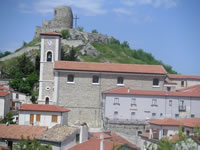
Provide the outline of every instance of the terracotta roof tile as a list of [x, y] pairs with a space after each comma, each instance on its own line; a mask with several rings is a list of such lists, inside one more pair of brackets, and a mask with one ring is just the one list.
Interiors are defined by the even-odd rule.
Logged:
[[170, 96], [187, 97], [200, 97], [200, 86], [196, 86], [193, 90], [185, 92], [181, 91], [174, 92], [158, 91], [142, 90], [137, 90], [131, 89], [127, 87], [120, 87], [105, 91], [102, 93], [109, 94], [123, 94], [130, 95], [128, 94], [133, 95], [146, 95], [163, 96]]
[[196, 79], [200, 80], [200, 76], [194, 75], [182, 75], [172, 74], [168, 74], [168, 77], [171, 79]]
[[0, 96], [3, 97], [7, 96], [9, 93], [8, 91], [0, 91]]
[[21, 108], [19, 109], [22, 111], [41, 111], [56, 112], [67, 112], [71, 110], [55, 105], [51, 105], [39, 104], [22, 104]]
[[68, 70], [85, 71], [90, 71], [107, 72], [115, 72], [132, 73], [137, 73], [154, 74], [161, 74], [165, 75], [166, 73], [165, 69], [160, 65], [148, 65], [130, 64], [123, 64], [105, 63], [83, 62], [65, 61], [56, 61], [54, 68], [57, 70]]
[[142, 136], [141, 137], [149, 138], [149, 133], [143, 133], [138, 136]]
[[40, 33], [40, 35], [44, 35], [55, 36], [61, 36], [61, 34], [56, 32], [47, 32], [43, 33]]
[[20, 125], [11, 125], [11, 124], [7, 126], [8, 125], [2, 124], [0, 124], [0, 138], [9, 139], [13, 139], [20, 140], [22, 136], [25, 138], [29, 137], [31, 139], [36, 138], [34, 137], [40, 136], [43, 132], [47, 130], [47, 127], [40, 126], [36, 126]]
[[[104, 150], [112, 150], [113, 146], [127, 145], [135, 149], [137, 149], [136, 145], [133, 144], [128, 141], [120, 136], [114, 133], [111, 133], [111, 137], [113, 138], [109, 139], [105, 139], [104, 142]], [[87, 141], [83, 143], [77, 145], [69, 149], [70, 150], [100, 150], [100, 140], [98, 135], [98, 138], [93, 137], [91, 138]], [[106, 132], [99, 132], [99, 134], [102, 133], [106, 134]]]
[[162, 126], [178, 126], [182, 125], [186, 127], [190, 127], [193, 128], [197, 126], [200, 126], [200, 118], [188, 118], [179, 120], [168, 118], [164, 119], [158, 120], [152, 120], [148, 123]]
[[165, 126], [178, 126], [182, 124], [182, 122], [178, 120], [169, 118], [165, 118], [167, 119], [155, 120], [150, 120], [149, 123], [151, 124]]
[[[100, 141], [101, 141], [100, 139], [90, 138], [89, 140], [80, 144], [76, 145], [73, 147], [68, 150], [100, 150]], [[113, 146], [115, 145], [119, 145], [118, 143], [114, 143], [111, 141], [109, 141], [105, 140], [104, 143], [104, 150], [112, 150]]]
[[95, 132], [93, 133], [92, 133], [95, 138], [100, 139], [101, 134], [105, 135], [104, 136], [104, 139], [108, 139], [113, 137], [108, 133], [104, 132]]
[[63, 125], [65, 126], [59, 125], [55, 125], [55, 126], [51, 128], [44, 132], [41, 136], [37, 137], [37, 139], [42, 140], [49, 141], [58, 142], [62, 142], [68, 137], [75, 133], [77, 131], [79, 131], [79, 128], [69, 126]]
[[166, 80], [165, 79], [165, 84], [171, 84], [176, 85], [177, 83], [172, 81]]

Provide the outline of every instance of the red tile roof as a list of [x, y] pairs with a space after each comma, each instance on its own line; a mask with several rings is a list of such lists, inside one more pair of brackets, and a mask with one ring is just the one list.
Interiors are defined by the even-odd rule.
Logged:
[[200, 76], [194, 75], [182, 75], [172, 74], [168, 74], [168, 77], [171, 79], [196, 79], [200, 80]]
[[104, 132], [95, 132], [93, 133], [92, 133], [95, 138], [100, 139], [101, 134], [105, 135], [104, 136], [104, 139], [108, 139], [113, 137], [108, 133]]
[[[98, 135], [98, 137], [93, 137], [91, 138], [87, 141], [83, 143], [77, 145], [69, 149], [70, 150], [100, 150], [100, 142], [101, 140], [99, 138], [100, 134], [104, 133], [103, 134], [105, 135], [109, 133], [103, 132], [99, 132], [97, 133], [93, 133], [93, 135]], [[104, 141], [104, 150], [112, 150], [113, 146], [127, 145], [133, 148], [137, 149], [136, 145], [133, 144], [128, 141], [120, 136], [114, 133], [111, 133], [111, 140], [110, 138], [105, 140]]]
[[141, 137], [149, 138], [149, 133], [143, 133], [138, 136], [142, 136]]
[[0, 91], [0, 97], [4, 97], [8, 95], [10, 93], [7, 91]]
[[51, 105], [39, 104], [22, 104], [21, 108], [19, 109], [22, 111], [43, 111], [47, 112], [45, 111], [50, 112], [67, 112], [71, 110], [55, 105]]
[[177, 83], [172, 81], [166, 80], [165, 79], [165, 84], [171, 84], [176, 85]]
[[200, 97], [200, 86], [197, 86], [191, 90], [186, 92], [186, 91], [169, 92], [163, 91], [158, 91], [142, 90], [134, 90], [127, 87], [120, 87], [106, 91], [105, 91], [102, 93], [109, 94], [118, 94], [135, 95], [146, 95], [163, 96], [170, 96], [187, 97]]
[[[78, 144], [69, 149], [70, 150], [100, 150], [100, 141], [101, 141], [100, 139], [90, 138], [89, 140], [80, 144]], [[104, 143], [104, 150], [112, 150], [112, 149], [114, 145], [118, 145], [119, 147], [119, 144], [118, 143], [114, 143], [111, 141], [109, 141], [105, 140]]]
[[55, 36], [60, 36], [61, 38], [61, 34], [56, 32], [46, 32], [44, 33], [40, 33], [40, 35], [44, 35]]
[[179, 120], [168, 118], [164, 119], [158, 120], [150, 120], [149, 123], [151, 124], [165, 126], [178, 126], [182, 124], [183, 123], [179, 121], [181, 120]]
[[200, 118], [188, 118], [179, 120], [168, 118], [160, 120], [151, 120], [149, 123], [151, 124], [163, 126], [178, 126], [182, 125], [186, 127], [194, 128], [195, 127], [200, 126]]
[[56, 61], [54, 68], [57, 70], [68, 70], [85, 71], [90, 71], [107, 72], [115, 72], [132, 73], [137, 73], [154, 74], [161, 74], [165, 75], [166, 73], [165, 69], [160, 65], [148, 65], [130, 64], [123, 64], [105, 63], [83, 62], [65, 61]]
[[13, 139], [20, 140], [22, 136], [25, 138], [29, 137], [31, 139], [36, 138], [34, 137], [40, 136], [43, 132], [47, 130], [47, 127], [40, 126], [36, 126], [20, 125], [11, 125], [11, 124], [7, 126], [8, 125], [2, 124], [0, 124], [0, 138], [9, 139]]

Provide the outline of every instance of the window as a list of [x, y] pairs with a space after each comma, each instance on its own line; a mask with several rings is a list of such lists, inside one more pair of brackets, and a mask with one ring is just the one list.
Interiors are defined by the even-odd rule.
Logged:
[[135, 105], [136, 107], [136, 100], [137, 99], [133, 98], [131, 100], [131, 106]]
[[52, 60], [52, 52], [48, 51], [47, 54], [47, 61], [51, 62]]
[[37, 114], [36, 117], [36, 121], [39, 122], [40, 122], [40, 114]]
[[46, 97], [45, 102], [45, 104], [49, 104], [49, 97]]
[[52, 122], [57, 122], [57, 115], [52, 115]]
[[163, 115], [163, 113], [160, 113], [160, 117], [164, 116]]
[[153, 81], [153, 86], [159, 86], [159, 79], [158, 78], [154, 78]]
[[30, 124], [33, 124], [34, 122], [34, 114], [30, 114]]
[[132, 121], [135, 117], [135, 112], [131, 112], [131, 119]]
[[181, 81], [181, 87], [184, 87], [184, 81]]
[[80, 134], [76, 134], [76, 143], [79, 143], [80, 139]]
[[167, 87], [167, 91], [171, 91], [171, 87]]
[[156, 115], [156, 113], [152, 113], [152, 116], [155, 117]]
[[157, 99], [152, 99], [152, 106], [157, 106]]
[[175, 118], [178, 118], [179, 116], [179, 114], [175, 114]]
[[172, 100], [169, 100], [169, 106], [172, 106]]
[[19, 94], [17, 92], [16, 94], [16, 99], [20, 98], [19, 97]]
[[124, 81], [123, 77], [118, 77], [117, 80], [117, 84], [122, 85], [123, 85], [123, 79]]
[[114, 98], [114, 104], [112, 105], [120, 105], [119, 100], [119, 98]]
[[117, 120], [118, 118], [118, 112], [116, 110], [114, 113], [114, 120]]
[[99, 83], [99, 77], [97, 76], [93, 76], [93, 78], [92, 83], [96, 83], [95, 84]]
[[194, 118], [196, 116], [193, 114], [191, 114], [191, 118]]
[[68, 75], [68, 80], [66, 81], [70, 82], [74, 82], [74, 75]]

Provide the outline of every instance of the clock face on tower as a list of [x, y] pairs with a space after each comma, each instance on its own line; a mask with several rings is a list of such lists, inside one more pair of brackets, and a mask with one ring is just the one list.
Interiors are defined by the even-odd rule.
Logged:
[[52, 41], [50, 40], [47, 41], [47, 42], [50, 47], [52, 45]]

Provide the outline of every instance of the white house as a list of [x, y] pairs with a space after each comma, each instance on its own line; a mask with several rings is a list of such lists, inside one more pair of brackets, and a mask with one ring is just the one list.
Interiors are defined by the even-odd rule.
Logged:
[[59, 106], [53, 105], [34, 104], [33, 104], [23, 104], [20, 109], [19, 112], [19, 125], [30, 125], [28, 124], [43, 126], [47, 126], [50, 128], [57, 124], [66, 125], [67, 125], [68, 122], [67, 117], [69, 110], [65, 108]]
[[153, 119], [174, 118], [189, 118], [200, 117], [200, 110], [199, 112], [200, 104], [200, 85], [197, 85], [179, 90], [175, 92], [159, 91], [136, 90], [125, 87], [121, 87], [106, 91], [103, 92], [104, 119], [115, 120], [145, 120]]
[[4, 118], [8, 113], [10, 110], [12, 104], [10, 95], [9, 91], [0, 91], [0, 120]]
[[31, 101], [27, 99], [29, 98], [27, 97], [26, 94], [14, 91], [12, 91], [12, 106], [13, 110], [17, 110], [20, 109], [21, 105], [23, 104], [27, 104]]
[[[157, 145], [155, 144], [159, 142], [155, 142], [158, 141], [166, 137], [170, 139], [174, 142], [179, 139], [178, 138], [179, 126], [183, 126], [183, 132], [187, 137], [191, 137], [198, 140], [198, 139], [194, 137], [194, 128], [200, 125], [200, 118], [189, 118], [177, 120], [176, 119], [166, 118], [167, 119], [156, 120], [152, 120], [149, 122], [150, 128], [150, 132], [148, 133], [144, 133], [140, 135], [141, 139], [139, 143], [140, 147], [142, 150], [145, 149], [145, 145], [146, 146], [153, 143], [156, 148]], [[198, 147], [198, 144], [195, 146]]]

